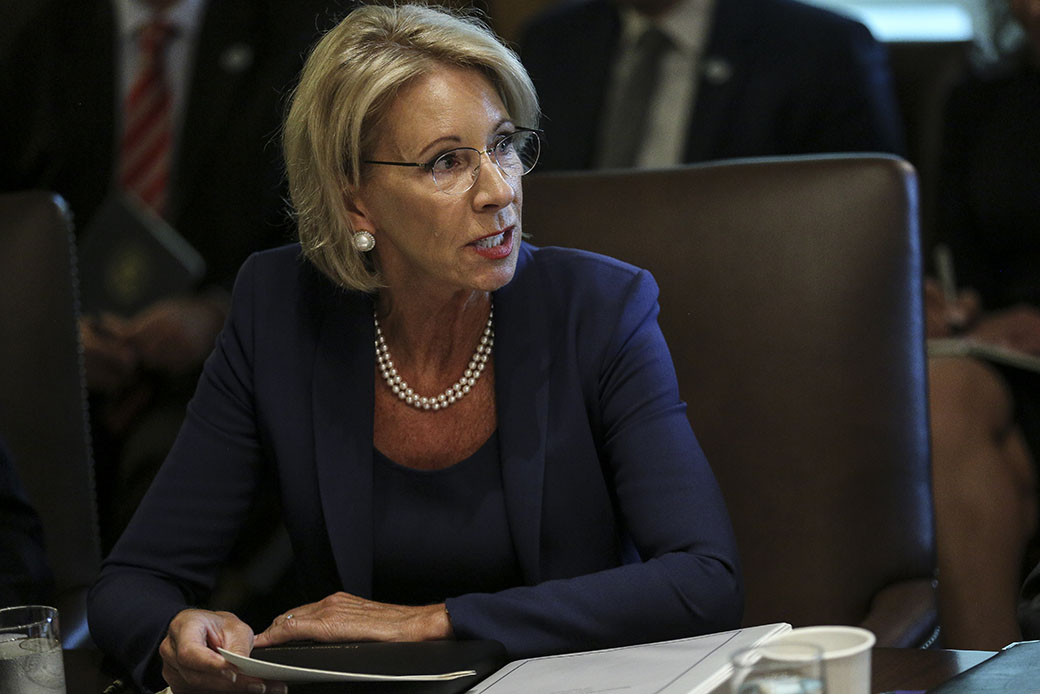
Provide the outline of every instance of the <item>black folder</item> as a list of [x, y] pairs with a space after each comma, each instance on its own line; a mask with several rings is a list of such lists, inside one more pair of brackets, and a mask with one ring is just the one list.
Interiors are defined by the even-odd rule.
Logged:
[[297, 642], [253, 650], [250, 657], [268, 662], [312, 669], [371, 674], [395, 675], [430, 674], [474, 669], [476, 674], [445, 681], [401, 681], [291, 684], [293, 694], [457, 694], [466, 691], [507, 663], [505, 648], [499, 642], [487, 640], [442, 640], [444, 641], [327, 643]]
[[929, 694], [1027, 694], [1040, 691], [1040, 640], [1012, 643], [992, 657], [959, 674], [935, 688], [928, 690]]
[[81, 310], [84, 314], [114, 313], [128, 317], [161, 299], [190, 291], [196, 287], [205, 274], [205, 262], [199, 253], [163, 219], [147, 208], [137, 199], [121, 192], [112, 192], [79, 236], [78, 260]]

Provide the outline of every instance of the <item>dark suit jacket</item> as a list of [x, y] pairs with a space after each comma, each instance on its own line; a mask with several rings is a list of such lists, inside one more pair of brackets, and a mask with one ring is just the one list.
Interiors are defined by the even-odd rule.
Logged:
[[[657, 324], [657, 287], [648, 273], [616, 261], [578, 251], [524, 247], [514, 280], [495, 294], [495, 388], [506, 511], [525, 585], [493, 594], [445, 596], [457, 637], [498, 639], [516, 657], [671, 638], [732, 628], [739, 623], [742, 597], [734, 541], [719, 489], [687, 422], [670, 357]], [[90, 622], [94, 640], [142, 678], [173, 614], [205, 595], [262, 476], [277, 475], [287, 525], [309, 595], [314, 600], [341, 589], [366, 597], [372, 593], [372, 438], [375, 377], [371, 296], [338, 290], [291, 246], [252, 257], [236, 282], [231, 316], [208, 363], [178, 441], [131, 525], [107, 560], [91, 595]]]
[[[289, 242], [291, 227], [284, 212], [281, 157], [277, 135], [286, 94], [302, 65], [303, 54], [317, 37], [317, 27], [329, 24], [324, 8], [333, 1], [215, 0], [208, 2], [200, 30], [179, 144], [175, 156], [168, 220], [201, 252], [209, 266], [209, 281], [230, 286], [241, 263], [251, 252]], [[80, 231], [87, 225], [112, 184], [118, 147], [119, 106], [116, 85], [115, 22], [111, 0], [29, 0], [11, 7], [0, 53], [0, 191], [47, 187], [67, 198]]]
[[1023, 61], [1023, 65], [1010, 67], [990, 76], [970, 75], [949, 95], [944, 114], [943, 146], [938, 189], [937, 237], [952, 248], [959, 282], [978, 291], [986, 310], [1005, 309], [1024, 302], [1040, 308], [1040, 70]]
[[[860, 151], [903, 152], [903, 135], [885, 52], [863, 25], [825, 10], [790, 0], [717, 0], [699, 77], [696, 99], [685, 149], [686, 163], [740, 157]], [[547, 142], [539, 169], [591, 169], [621, 24], [618, 10], [610, 0], [592, 0], [556, 6], [531, 23], [522, 41], [521, 56], [539, 93]], [[704, 70], [706, 64], [725, 67], [721, 70]]]

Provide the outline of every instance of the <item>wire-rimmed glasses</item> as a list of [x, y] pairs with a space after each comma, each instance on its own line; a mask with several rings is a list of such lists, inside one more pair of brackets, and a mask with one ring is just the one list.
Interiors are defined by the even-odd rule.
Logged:
[[417, 167], [430, 172], [437, 189], [449, 195], [459, 195], [471, 189], [478, 178], [482, 161], [481, 155], [486, 155], [508, 176], [518, 177], [529, 173], [538, 161], [541, 143], [539, 130], [518, 127], [514, 132], [498, 137], [488, 149], [482, 151], [471, 147], [457, 147], [444, 152], [427, 162], [421, 163], [364, 160], [368, 164]]

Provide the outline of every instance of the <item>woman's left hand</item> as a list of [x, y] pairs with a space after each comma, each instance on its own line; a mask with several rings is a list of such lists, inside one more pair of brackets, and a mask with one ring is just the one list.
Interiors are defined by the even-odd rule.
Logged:
[[1040, 354], [1040, 310], [1029, 304], [1020, 304], [1015, 306], [985, 315], [972, 329], [969, 334], [975, 339], [1032, 354]]
[[444, 603], [422, 606], [404, 606], [376, 602], [343, 592], [338, 592], [318, 602], [297, 607], [276, 618], [268, 628], [256, 637], [253, 647], [264, 647], [299, 640], [312, 640], [322, 642], [378, 641], [418, 641], [451, 638], [453, 634]]

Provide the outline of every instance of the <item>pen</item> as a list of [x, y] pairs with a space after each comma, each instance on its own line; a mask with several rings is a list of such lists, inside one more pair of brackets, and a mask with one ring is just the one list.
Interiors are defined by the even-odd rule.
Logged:
[[949, 304], [955, 303], [957, 299], [957, 291], [952, 252], [947, 244], [937, 244], [933, 251], [935, 267], [940, 285], [945, 301]]
[[933, 253], [935, 267], [946, 307], [946, 319], [949, 327], [954, 334], [963, 333], [965, 321], [959, 301], [952, 252], [948, 245], [941, 243], [935, 245]]

